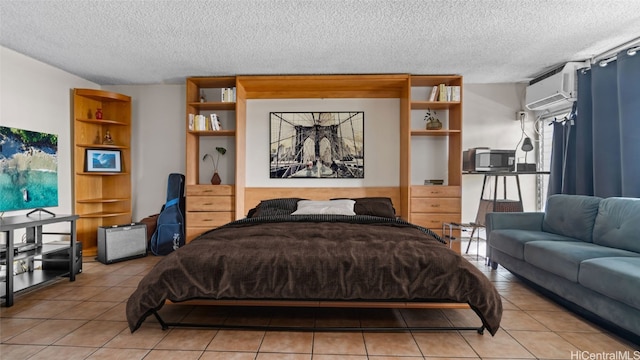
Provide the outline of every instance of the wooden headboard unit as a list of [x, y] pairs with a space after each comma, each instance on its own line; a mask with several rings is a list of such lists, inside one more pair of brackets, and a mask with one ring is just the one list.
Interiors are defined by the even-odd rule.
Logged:
[[397, 211], [401, 210], [401, 204], [400, 187], [297, 187], [287, 188], [279, 187], [275, 188], [271, 187], [246, 187], [245, 191], [244, 208], [246, 212], [259, 204], [261, 200], [279, 198], [296, 197], [314, 200], [327, 200], [333, 198], [349, 198], [372, 197], [390, 197]]

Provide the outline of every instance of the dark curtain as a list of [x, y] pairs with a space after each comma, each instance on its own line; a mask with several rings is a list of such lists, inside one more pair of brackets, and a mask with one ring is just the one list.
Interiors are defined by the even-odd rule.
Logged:
[[558, 193], [588, 195], [603, 197], [623, 196], [628, 197], [640, 197], [640, 54], [625, 50], [617, 55], [617, 60], [608, 62], [605, 67], [595, 63], [590, 70], [578, 69], [578, 99], [570, 116], [554, 123], [554, 134], [552, 148], [551, 171], [549, 182], [549, 195]]

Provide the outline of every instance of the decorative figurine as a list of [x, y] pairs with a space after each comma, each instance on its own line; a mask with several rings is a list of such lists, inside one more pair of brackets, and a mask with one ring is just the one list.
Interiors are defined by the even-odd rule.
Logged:
[[95, 118], [98, 119], [102, 119], [102, 115], [103, 116], [101, 108], [98, 108], [95, 113]]
[[112, 138], [109, 130], [107, 130], [105, 134], [104, 139], [102, 143], [105, 145], [113, 145], [114, 143], [113, 139]]

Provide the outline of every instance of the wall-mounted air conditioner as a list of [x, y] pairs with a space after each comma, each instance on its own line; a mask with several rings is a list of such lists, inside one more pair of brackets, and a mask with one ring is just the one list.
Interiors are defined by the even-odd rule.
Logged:
[[533, 111], [538, 111], [547, 110], [552, 108], [571, 107], [572, 103], [577, 99], [577, 76], [576, 71], [588, 65], [583, 62], [569, 62], [564, 65], [540, 76], [531, 81], [529, 86], [526, 89], [526, 108]]

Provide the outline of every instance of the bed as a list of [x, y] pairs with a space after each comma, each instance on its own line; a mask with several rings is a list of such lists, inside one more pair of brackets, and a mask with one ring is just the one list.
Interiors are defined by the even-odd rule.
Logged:
[[435, 234], [428, 230], [396, 218], [392, 203], [388, 198], [337, 199], [330, 202], [317, 202], [294, 198], [265, 200], [247, 214], [247, 218], [233, 222], [202, 234], [185, 246], [164, 257], [141, 281], [128, 300], [126, 309], [127, 321], [132, 332], [139, 328], [146, 318], [153, 314], [165, 328], [168, 324], [157, 314], [167, 301], [177, 303], [195, 300], [211, 300], [235, 304], [266, 304], [302, 302], [315, 306], [348, 306], [360, 304], [384, 307], [406, 306], [436, 303], [466, 304], [475, 311], [483, 324], [477, 329], [481, 333], [485, 328], [493, 335], [498, 331], [502, 313], [501, 297], [487, 277], [460, 255], [453, 251]]

